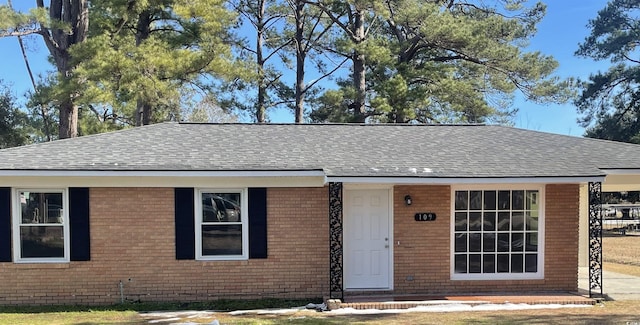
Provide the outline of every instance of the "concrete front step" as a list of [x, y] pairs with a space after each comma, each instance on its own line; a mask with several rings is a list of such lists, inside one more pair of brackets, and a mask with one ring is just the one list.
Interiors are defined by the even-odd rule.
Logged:
[[597, 303], [597, 299], [593, 299], [574, 293], [544, 293], [529, 295], [525, 294], [521, 295], [506, 294], [502, 295], [429, 296], [407, 295], [363, 295], [345, 296], [345, 302], [338, 299], [327, 300], [327, 305], [328, 309], [351, 308], [359, 310], [368, 309], [406, 309], [424, 306], [462, 304], [474, 306], [485, 304], [529, 304], [533, 305], [537, 304], [584, 305], [593, 305]]

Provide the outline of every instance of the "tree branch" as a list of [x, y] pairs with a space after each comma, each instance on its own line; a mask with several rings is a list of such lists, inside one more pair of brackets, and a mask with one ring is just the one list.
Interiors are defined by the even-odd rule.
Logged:
[[7, 31], [0, 33], [0, 38], [5, 37], [17, 37], [26, 36], [34, 34], [39, 34], [41, 30], [37, 29], [30, 29], [26, 30], [21, 30]]
[[640, 64], [640, 61], [632, 59], [626, 54], [623, 54], [623, 57], [629, 61], [633, 62], [637, 64]]
[[303, 91], [303, 93], [305, 93], [316, 84], [323, 79], [324, 79], [330, 76], [336, 71], [344, 65], [348, 60], [348, 58], [344, 58], [342, 62], [338, 64], [335, 68], [316, 79], [312, 81], [306, 85]]
[[350, 28], [343, 23], [323, 4], [319, 2], [315, 2], [307, 0], [302, 0], [306, 3], [310, 4], [317, 7], [322, 11], [336, 24], [354, 41], [357, 41], [356, 36]]
[[286, 42], [282, 44], [276, 48], [268, 55], [267, 56], [264, 60], [264, 62], [268, 61], [270, 58], [280, 50], [285, 47], [291, 44], [294, 41], [291, 39]]

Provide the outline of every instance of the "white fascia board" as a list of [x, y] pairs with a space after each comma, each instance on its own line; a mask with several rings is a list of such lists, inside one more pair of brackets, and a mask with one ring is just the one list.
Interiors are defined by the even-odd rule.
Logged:
[[150, 172], [122, 173], [118, 172], [98, 173], [93, 172], [89, 173], [84, 172], [59, 175], [47, 173], [37, 176], [32, 175], [26, 176], [8, 176], [0, 175], [0, 187], [36, 187], [40, 188], [77, 187], [206, 187], [227, 188], [250, 187], [322, 187], [327, 184], [326, 177], [323, 172], [313, 171], [305, 172], [298, 171], [290, 173], [280, 172], [259, 172], [243, 173], [239, 172], [209, 173], [198, 172], [190, 173], [179, 173], [175, 172], [165, 173]]
[[0, 187], [56, 188], [64, 187], [172, 187], [233, 188], [256, 187], [324, 187], [327, 180], [323, 177], [61, 177], [57, 177], [0, 177]]
[[551, 184], [573, 183], [600, 182], [604, 182], [605, 176], [580, 176], [578, 177], [530, 177], [478, 178], [422, 178], [400, 177], [327, 177], [327, 182], [357, 183], [362, 184], [375, 183], [379, 184], [386, 183], [394, 184], [439, 185], [466, 184], [519, 184], [528, 183]]
[[321, 170], [304, 170], [246, 171], [242, 170], [236, 171], [172, 171], [154, 170], [150, 171], [140, 170], [0, 170], [0, 177], [5, 176], [12, 176], [59, 177], [324, 177], [325, 173]]
[[607, 175], [640, 175], [640, 169], [610, 169], [602, 168], [601, 171]]

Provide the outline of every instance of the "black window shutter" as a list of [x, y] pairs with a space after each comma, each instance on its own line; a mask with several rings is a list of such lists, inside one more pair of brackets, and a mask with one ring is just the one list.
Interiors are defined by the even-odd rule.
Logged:
[[249, 258], [267, 258], [267, 188], [249, 188], [248, 191], [249, 238]]
[[176, 259], [180, 260], [191, 259], [195, 259], [195, 222], [194, 215], [195, 211], [194, 202], [194, 188], [175, 188], [174, 192], [175, 208], [175, 237]]
[[12, 230], [11, 227], [11, 188], [0, 188], [0, 262], [12, 262], [11, 241]]
[[89, 220], [90, 216], [89, 207], [89, 188], [69, 188], [69, 210], [70, 232], [70, 261], [90, 261], [90, 225]]

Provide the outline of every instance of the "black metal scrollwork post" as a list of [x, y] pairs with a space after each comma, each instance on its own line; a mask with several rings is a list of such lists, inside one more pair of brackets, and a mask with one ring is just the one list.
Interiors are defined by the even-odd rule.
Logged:
[[602, 201], [601, 182], [589, 182], [588, 186], [589, 198], [589, 297], [593, 295], [594, 291], [599, 289], [599, 294], [603, 296], [602, 277], [602, 207]]
[[343, 198], [342, 183], [329, 182], [329, 218], [330, 226], [329, 230], [330, 238], [330, 268], [329, 272], [330, 280], [330, 299], [339, 299], [344, 300], [343, 281]]

